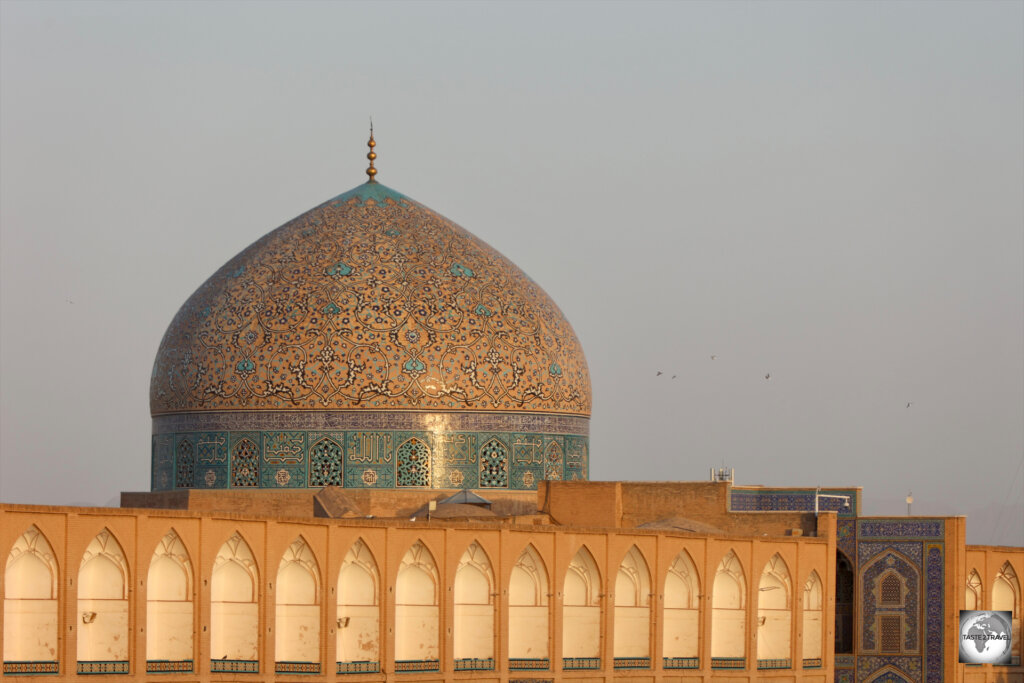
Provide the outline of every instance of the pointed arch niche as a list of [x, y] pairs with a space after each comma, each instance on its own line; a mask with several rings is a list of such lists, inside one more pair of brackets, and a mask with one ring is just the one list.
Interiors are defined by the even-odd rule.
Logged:
[[803, 594], [802, 633], [802, 656], [804, 668], [822, 667], [823, 645], [822, 617], [823, 601], [823, 585], [817, 572], [812, 570], [805, 585]]
[[788, 567], [780, 555], [776, 553], [767, 562], [759, 579], [758, 598], [757, 656], [759, 668], [790, 668], [792, 664], [791, 655], [791, 629], [792, 583]]
[[546, 666], [549, 659], [549, 587], [546, 565], [533, 545], [528, 545], [520, 555], [511, 572], [509, 590], [509, 625], [508, 629], [510, 668], [518, 667], [527, 668], [542, 663]]
[[1015, 661], [1020, 661], [1021, 649], [1021, 587], [1017, 574], [1008, 560], [1002, 566], [996, 576], [992, 586], [992, 609], [999, 611], [1012, 611], [1011, 638], [1011, 655]]
[[742, 568], [734, 551], [730, 550], [728, 554], [722, 559], [716, 571], [712, 592], [711, 655], [713, 659], [725, 660], [719, 663], [728, 667], [730, 661], [734, 663], [745, 658], [746, 621], [745, 617], [746, 603], [746, 583]]
[[377, 565], [367, 545], [359, 538], [347, 553], [339, 572], [337, 594], [337, 673], [374, 672], [379, 671], [380, 653], [379, 574]]
[[128, 673], [128, 630], [129, 607], [128, 595], [129, 575], [127, 559], [121, 546], [108, 529], [104, 528], [87, 546], [79, 569], [77, 613], [81, 616], [77, 641], [78, 673]]
[[965, 610], [977, 610], [982, 609], [983, 603], [983, 588], [981, 578], [976, 569], [972, 569], [967, 578], [965, 589]]
[[210, 642], [211, 672], [243, 672], [258, 671], [258, 598], [259, 572], [252, 550], [237, 531], [220, 548], [214, 562], [211, 583], [211, 635]]
[[299, 535], [284, 553], [278, 569], [276, 584], [275, 671], [279, 673], [319, 673], [320, 612], [319, 607], [321, 585], [319, 567], [312, 551], [305, 539]]
[[181, 671], [192, 671], [194, 618], [192, 565], [187, 550], [175, 530], [171, 529], [159, 542], [150, 561], [147, 580], [147, 611], [146, 642], [147, 672]]
[[33, 524], [19, 537], [8, 554], [5, 571], [4, 594], [3, 673], [57, 673], [58, 629], [58, 567], [53, 549], [39, 529]]
[[665, 668], [699, 668], [699, 603], [700, 587], [696, 568], [688, 552], [684, 550], [677, 555], [669, 569], [666, 578], [664, 596], [664, 615], [663, 650]]
[[495, 583], [493, 570], [487, 554], [477, 542], [473, 542], [463, 554], [455, 574], [454, 597], [454, 655], [456, 670], [494, 669], [494, 605]]
[[600, 669], [601, 593], [601, 579], [599, 570], [591, 553], [583, 545], [570, 563], [565, 576], [563, 592], [563, 668], [582, 669]]
[[396, 671], [438, 670], [439, 648], [439, 573], [433, 556], [421, 541], [417, 541], [405, 554], [399, 566], [396, 583], [395, 630], [395, 649]]
[[649, 568], [640, 550], [634, 544], [626, 554], [617, 571], [614, 596], [614, 659], [629, 659], [629, 668], [639, 668], [643, 663], [636, 660], [650, 657], [650, 612], [651, 580]]

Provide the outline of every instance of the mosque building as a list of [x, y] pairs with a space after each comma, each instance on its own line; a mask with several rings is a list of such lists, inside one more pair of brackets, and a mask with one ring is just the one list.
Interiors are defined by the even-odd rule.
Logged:
[[[371, 133], [369, 181], [302, 214], [244, 249], [197, 289], [171, 322], [154, 361], [150, 398], [153, 422], [151, 491], [122, 494], [120, 509], [1, 504], [3, 679], [183, 681], [370, 681], [530, 683], [812, 681], [822, 683], [1024, 683], [1020, 649], [1024, 548], [966, 545], [964, 517], [864, 517], [859, 487], [821, 489], [736, 486], [728, 475], [701, 482], [589, 482], [591, 385], [583, 349], [562, 312], [537, 284], [489, 245], [421, 204], [377, 182]], [[1011, 657], [1007, 664], [960, 664], [960, 609], [1012, 611]]]

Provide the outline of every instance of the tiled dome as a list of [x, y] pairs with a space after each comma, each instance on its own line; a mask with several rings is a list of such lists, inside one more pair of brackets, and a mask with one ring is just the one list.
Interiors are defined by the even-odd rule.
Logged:
[[[250, 438], [267, 465], [266, 433], [289, 430], [409, 427], [411, 418], [394, 418], [396, 412], [414, 412], [441, 431], [507, 432], [511, 443], [513, 432], [566, 432], [512, 419], [516, 416], [587, 419], [591, 404], [589, 375], [582, 349], [569, 323], [545, 292], [509, 260], [459, 226], [396, 191], [372, 181], [317, 206], [261, 238], [222, 267], [189, 298], [173, 320], [160, 345], [152, 375], [150, 399], [155, 435], [172, 435], [172, 450], [183, 432], [260, 432], [260, 439]], [[273, 464], [295, 464], [283, 444], [271, 447]], [[471, 427], [472, 416], [485, 413], [504, 420], [507, 428], [481, 423]], [[196, 450], [193, 486], [201, 486], [198, 435], [188, 444]], [[312, 435], [305, 436], [306, 486], [310, 480]], [[162, 446], [154, 437], [154, 488], [171, 488], [157, 481], [157, 452]], [[474, 445], [473, 462], [483, 457], [482, 443]], [[218, 456], [208, 456], [210, 466], [220, 464]]]

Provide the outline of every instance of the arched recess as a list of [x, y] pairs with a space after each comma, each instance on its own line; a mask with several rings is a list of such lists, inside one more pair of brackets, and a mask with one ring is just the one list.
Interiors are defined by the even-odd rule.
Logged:
[[983, 588], [981, 578], [976, 569], [972, 569], [967, 578], [965, 589], [965, 610], [981, 610], [984, 603], [983, 600]]
[[823, 606], [823, 585], [817, 572], [812, 570], [805, 585], [803, 594], [802, 635], [802, 655], [804, 667], [822, 666], [823, 648], [822, 614]]
[[734, 551], [730, 550], [722, 559], [716, 571], [712, 591], [711, 657], [722, 659], [741, 659], [745, 657], [746, 628], [745, 612], [746, 608], [746, 582], [742, 567]]
[[[599, 658], [600, 654], [600, 638], [601, 622], [600, 615], [601, 579], [597, 564], [585, 546], [580, 548], [570, 563], [564, 580], [563, 597], [563, 658], [567, 660]], [[569, 661], [568, 666], [576, 666], [580, 663]]]
[[521, 660], [546, 660], [549, 656], [549, 594], [547, 570], [542, 558], [532, 545], [528, 545], [520, 555], [511, 572], [509, 588], [509, 658]]
[[[677, 555], [669, 569], [666, 577], [664, 595], [664, 613], [663, 654], [667, 666], [682, 667], [685, 663], [673, 660], [695, 658], [699, 657], [699, 607], [700, 585], [696, 568], [688, 552], [684, 550]], [[696, 665], [697, 661], [688, 664]]]
[[996, 611], [1012, 611], [1011, 638], [1011, 656], [1018, 661], [1021, 654], [1021, 637], [1020, 633], [1021, 623], [1021, 587], [1016, 572], [1007, 560], [997, 574], [992, 586], [992, 609]]
[[41, 531], [33, 524], [17, 539], [8, 555], [5, 569], [3, 651], [4, 673], [57, 673], [57, 666], [46, 666], [57, 661], [58, 635], [58, 567], [53, 549]]
[[439, 656], [439, 573], [433, 556], [421, 541], [417, 541], [405, 554], [399, 566], [396, 582], [395, 659], [399, 662], [436, 662]]
[[651, 581], [649, 568], [642, 554], [636, 546], [632, 546], [626, 554], [617, 571], [614, 596], [614, 658], [644, 658], [650, 656], [650, 611]]
[[368, 669], [375, 671], [380, 667], [358, 667], [359, 663], [380, 663], [379, 577], [378, 567], [367, 545], [360, 539], [355, 542], [346, 555], [339, 572], [337, 594], [337, 657], [339, 673], [357, 672]]
[[477, 542], [473, 542], [464, 553], [456, 570], [454, 590], [454, 654], [457, 669], [467, 670], [479, 666], [486, 666], [486, 662], [476, 664], [465, 661], [461, 667], [457, 660], [493, 660], [494, 655], [494, 606], [495, 582], [493, 570], [487, 554]]
[[[127, 559], [121, 546], [108, 529], [103, 529], [87, 546], [80, 566], [78, 580], [78, 612], [82, 622], [78, 630], [77, 649], [78, 673], [127, 673], [129, 629], [129, 603], [128, 599], [129, 573]], [[110, 665], [114, 662], [124, 662], [125, 666]]]
[[194, 608], [193, 603], [193, 576], [192, 565], [187, 550], [175, 530], [171, 529], [159, 542], [150, 561], [146, 586], [147, 606], [146, 644], [147, 672], [171, 671], [190, 671], [193, 657]]
[[211, 588], [211, 626], [210, 651], [212, 670], [219, 671], [247, 670], [248, 666], [235, 666], [227, 662], [258, 662], [258, 599], [259, 573], [257, 564], [251, 548], [237, 531], [219, 549], [212, 571]]
[[789, 570], [785, 562], [777, 552], [767, 562], [759, 579], [757, 646], [759, 666], [766, 668], [787, 668], [791, 666], [791, 632], [792, 584]]
[[839, 654], [852, 654], [854, 641], [853, 624], [853, 617], [855, 590], [855, 582], [852, 564], [848, 558], [841, 552], [837, 550], [836, 557], [834, 645], [834, 653]]
[[[309, 672], [313, 669], [307, 664], [319, 662], [320, 620], [319, 606], [321, 587], [319, 567], [313, 552], [303, 537], [298, 536], [285, 552], [279, 565], [276, 582], [275, 653], [278, 673]], [[281, 665], [295, 663], [304, 665], [293, 672], [293, 667]]]

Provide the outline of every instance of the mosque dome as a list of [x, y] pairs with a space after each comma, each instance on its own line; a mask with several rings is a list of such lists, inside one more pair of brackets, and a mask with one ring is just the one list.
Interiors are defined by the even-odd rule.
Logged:
[[261, 238], [224, 265], [193, 294], [175, 316], [162, 340], [153, 369], [150, 398], [153, 421], [153, 489], [322, 486], [533, 489], [542, 478], [586, 478], [591, 384], [582, 348], [566, 318], [543, 290], [504, 256], [448, 219], [374, 180], [370, 181], [309, 210]]

